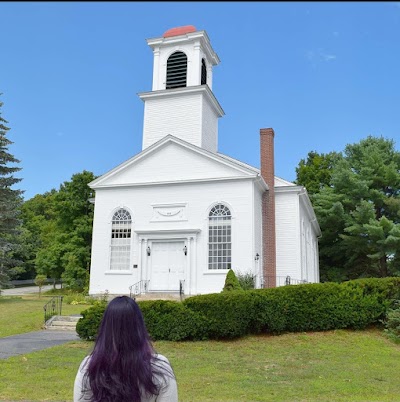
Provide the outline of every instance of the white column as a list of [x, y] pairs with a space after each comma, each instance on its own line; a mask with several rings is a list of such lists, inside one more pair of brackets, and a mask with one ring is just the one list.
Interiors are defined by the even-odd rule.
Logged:
[[196, 43], [194, 46], [192, 56], [188, 61], [187, 82], [187, 86], [195, 86], [200, 85], [201, 81], [200, 79], [201, 75], [201, 60], [200, 43]]
[[144, 266], [144, 270], [142, 279], [146, 279], [147, 280], [151, 278], [149, 278], [148, 259], [147, 252], [148, 240], [146, 237], [143, 241], [142, 253], [143, 259], [142, 257], [142, 261], [144, 261], [143, 268]]
[[159, 87], [160, 83], [159, 76], [160, 78], [160, 61], [159, 63], [160, 57], [160, 52], [158, 47], [156, 48], [155, 48], [153, 52], [154, 56], [153, 65], [153, 78], [152, 91], [155, 91], [160, 89], [164, 89], [166, 88], [161, 88]]
[[196, 295], [197, 293], [197, 241], [197, 236], [193, 236], [191, 239], [191, 249], [192, 253], [191, 260], [191, 274], [192, 272], [191, 279], [191, 288], [190, 286], [191, 291], [191, 295]]
[[212, 91], [212, 66], [211, 64], [207, 64], [207, 84]]
[[138, 247], [139, 248], [138, 253], [138, 281], [145, 279], [144, 276], [142, 262], [143, 264], [142, 252], [143, 248], [142, 243], [143, 243], [143, 239], [139, 236]]

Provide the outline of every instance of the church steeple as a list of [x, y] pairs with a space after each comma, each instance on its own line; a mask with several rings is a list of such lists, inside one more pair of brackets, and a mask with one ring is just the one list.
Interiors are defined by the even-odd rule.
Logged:
[[219, 63], [219, 58], [212, 48], [207, 33], [203, 31], [197, 31], [193, 25], [173, 28], [165, 32], [162, 37], [147, 40], [148, 45], [152, 48], [154, 54], [152, 91], [138, 94], [145, 104], [143, 139], [143, 149], [158, 141], [165, 136], [170, 134], [213, 152], [217, 152], [218, 136], [218, 118], [225, 114], [212, 92], [212, 68]]

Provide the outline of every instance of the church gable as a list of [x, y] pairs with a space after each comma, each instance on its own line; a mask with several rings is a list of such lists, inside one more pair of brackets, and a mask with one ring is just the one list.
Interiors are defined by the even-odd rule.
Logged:
[[228, 160], [215, 154], [211, 153], [173, 137], [170, 136], [142, 152], [89, 184], [93, 188], [121, 186], [178, 182], [201, 181], [250, 177], [255, 177], [258, 173], [256, 169], [250, 169], [232, 160]]
[[287, 181], [279, 177], [275, 176], [274, 179], [274, 186], [277, 187], [295, 186], [297, 185], [292, 182]]

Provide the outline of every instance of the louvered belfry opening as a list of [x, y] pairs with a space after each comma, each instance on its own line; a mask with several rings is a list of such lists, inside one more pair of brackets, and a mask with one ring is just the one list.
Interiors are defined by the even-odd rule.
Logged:
[[167, 72], [166, 89], [171, 89], [175, 88], [186, 87], [187, 83], [187, 57], [185, 53], [178, 51], [171, 55], [168, 59], [167, 64]]
[[206, 66], [205, 61], [206, 60], [202, 59], [201, 77], [201, 85], [203, 85], [207, 84], [207, 70]]

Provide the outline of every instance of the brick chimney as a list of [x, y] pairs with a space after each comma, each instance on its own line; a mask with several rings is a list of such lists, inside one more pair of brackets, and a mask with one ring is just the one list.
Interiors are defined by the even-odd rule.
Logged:
[[262, 205], [262, 234], [263, 242], [262, 246], [263, 250], [263, 265], [264, 287], [276, 287], [276, 243], [275, 220], [275, 206], [274, 183], [274, 130], [271, 128], [260, 129], [260, 147], [261, 169], [261, 175], [270, 189], [263, 194]]

